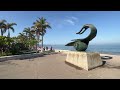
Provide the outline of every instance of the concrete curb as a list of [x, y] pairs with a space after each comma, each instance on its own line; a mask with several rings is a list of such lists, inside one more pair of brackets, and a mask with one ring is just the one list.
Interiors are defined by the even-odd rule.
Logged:
[[41, 53], [36, 53], [34, 54], [26, 54], [18, 55], [6, 56], [0, 57], [0, 62], [8, 60], [12, 60], [23, 59], [27, 59], [31, 58], [40, 57], [44, 55]]

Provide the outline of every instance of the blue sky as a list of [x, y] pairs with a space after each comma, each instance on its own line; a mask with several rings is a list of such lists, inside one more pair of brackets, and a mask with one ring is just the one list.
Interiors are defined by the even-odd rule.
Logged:
[[[69, 42], [73, 39], [84, 38], [90, 33], [90, 30], [88, 30], [84, 33], [81, 35], [77, 35], [76, 32], [80, 32], [79, 31], [85, 23], [86, 24], [92, 24], [96, 27], [98, 32], [96, 37], [91, 41], [90, 40], [90, 44], [112, 44], [116, 43], [120, 44], [120, 32], [119, 28], [120, 24], [120, 11], [0, 11], [0, 19], [4, 19], [8, 21], [9, 22], [13, 22], [17, 23], [17, 26], [14, 26], [15, 30], [15, 33], [11, 32], [11, 38], [12, 36], [16, 36], [21, 32], [22, 32], [24, 28], [32, 26], [34, 21], [39, 17], [43, 17], [42, 16], [47, 19], [47, 20], [50, 24], [52, 28], [53, 29], [47, 29], [47, 32], [44, 37], [44, 44], [65, 44]], [[7, 34], [8, 33], [4, 34], [7, 35]]]

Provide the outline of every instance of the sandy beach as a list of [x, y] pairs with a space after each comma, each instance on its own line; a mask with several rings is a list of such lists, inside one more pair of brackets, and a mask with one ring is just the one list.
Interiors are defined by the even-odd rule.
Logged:
[[106, 56], [108, 56], [112, 58], [110, 59], [103, 59], [103, 61], [106, 61], [105, 65], [102, 66], [88, 71], [82, 69], [78, 69], [69, 65], [65, 63], [66, 55], [67, 54], [63, 54], [59, 53], [60, 54], [56, 54], [46, 55], [42, 57], [34, 58], [30, 59], [18, 60], [11, 60], [0, 62], [0, 79], [120, 79], [120, 57], [119, 55], [115, 55], [101, 54], [101, 57]]

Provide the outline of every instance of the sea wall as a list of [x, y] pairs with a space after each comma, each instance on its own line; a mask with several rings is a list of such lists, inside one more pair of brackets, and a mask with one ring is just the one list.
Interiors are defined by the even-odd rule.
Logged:
[[55, 52], [65, 54], [66, 54], [71, 50], [64, 50], [56, 49]]

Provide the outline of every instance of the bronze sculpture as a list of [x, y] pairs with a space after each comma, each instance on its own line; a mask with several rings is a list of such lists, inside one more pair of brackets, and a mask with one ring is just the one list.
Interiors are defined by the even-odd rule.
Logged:
[[96, 33], [97, 35], [97, 30], [95, 26], [91, 24], [85, 24], [79, 32], [75, 34], [83, 34], [89, 27], [91, 30], [91, 31], [89, 35], [87, 35], [89, 36], [83, 39], [79, 39], [71, 40], [74, 42], [71, 42], [65, 45], [66, 46], [74, 46], [74, 48], [78, 51], [85, 51], [87, 48], [90, 40], [91, 41], [94, 37], [95, 39]]

